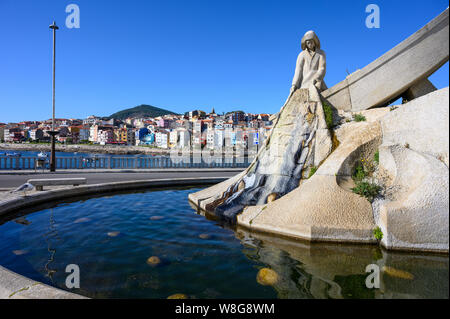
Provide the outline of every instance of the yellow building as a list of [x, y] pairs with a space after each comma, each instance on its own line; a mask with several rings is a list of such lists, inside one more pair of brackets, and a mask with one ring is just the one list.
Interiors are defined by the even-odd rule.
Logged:
[[116, 128], [114, 131], [115, 141], [119, 143], [127, 143], [127, 128]]

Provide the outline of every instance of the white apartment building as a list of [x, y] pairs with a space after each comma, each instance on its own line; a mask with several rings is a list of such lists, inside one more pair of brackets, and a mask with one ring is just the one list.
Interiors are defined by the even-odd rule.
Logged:
[[223, 129], [224, 127], [224, 123], [226, 123], [222, 120], [216, 120], [215, 123], [215, 129]]
[[169, 133], [169, 137], [170, 147], [176, 147], [178, 143], [179, 132], [178, 130], [174, 130]]
[[225, 131], [222, 129], [216, 129], [215, 132], [215, 144], [216, 148], [222, 148], [224, 147], [225, 135]]
[[193, 123], [193, 131], [194, 133], [198, 133], [202, 132], [203, 121], [202, 120], [198, 120]]
[[214, 149], [215, 147], [215, 130], [211, 129], [208, 129], [206, 132], [206, 147], [209, 149]]
[[29, 137], [34, 141], [38, 139], [42, 139], [44, 136], [44, 132], [40, 129], [33, 129], [29, 131]]
[[83, 120], [83, 125], [93, 125], [97, 124], [100, 120], [99, 118], [92, 115]]
[[89, 135], [89, 141], [95, 143], [97, 142], [97, 138], [98, 126], [96, 125], [92, 125], [89, 130], [90, 130]]
[[169, 142], [169, 136], [168, 132], [164, 132], [160, 131], [156, 133], [155, 134], [155, 142], [157, 147], [164, 148], [168, 148]]
[[4, 141], [7, 142], [12, 142], [13, 140], [13, 138], [14, 134], [11, 134], [9, 129], [5, 128], [4, 131]]
[[227, 129], [233, 129], [233, 123], [224, 122], [223, 125], [224, 128]]
[[179, 131], [179, 144], [178, 144], [180, 148], [185, 148], [190, 147], [191, 142], [190, 137], [190, 133], [189, 131], [184, 129]]
[[144, 121], [146, 120], [143, 118], [137, 118], [135, 119], [134, 120], [134, 126], [137, 128], [141, 128], [145, 127]]
[[100, 145], [104, 145], [110, 143], [112, 143], [114, 140], [114, 134], [112, 130], [99, 130], [97, 140]]

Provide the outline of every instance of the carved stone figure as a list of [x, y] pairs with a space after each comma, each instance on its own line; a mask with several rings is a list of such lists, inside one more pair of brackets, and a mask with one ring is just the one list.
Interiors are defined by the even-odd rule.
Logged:
[[320, 91], [327, 89], [327, 88], [323, 80], [326, 72], [326, 59], [325, 52], [320, 49], [320, 41], [314, 31], [306, 32], [301, 41], [302, 52], [298, 56], [296, 64], [295, 74], [292, 83], [291, 92], [292, 92], [299, 88], [309, 88], [312, 84]]
[[265, 204], [277, 200], [299, 186], [302, 179], [307, 178], [312, 168], [317, 166], [328, 156], [332, 148], [332, 140], [326, 124], [319, 91], [327, 87], [323, 81], [325, 74], [325, 54], [320, 48], [320, 41], [313, 31], [308, 31], [302, 39], [302, 51], [297, 60], [295, 75], [291, 91], [287, 100], [274, 121], [274, 126], [268, 138], [251, 165], [230, 184], [225, 187], [221, 192], [208, 195], [201, 199], [205, 210], [216, 215], [233, 221], [236, 217], [245, 207]]

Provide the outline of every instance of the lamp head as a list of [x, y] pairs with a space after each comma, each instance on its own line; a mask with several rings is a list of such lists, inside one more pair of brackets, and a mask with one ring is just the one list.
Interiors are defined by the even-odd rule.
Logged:
[[59, 28], [56, 24], [54, 20], [53, 23], [53, 24], [48, 27], [51, 29], [58, 30]]

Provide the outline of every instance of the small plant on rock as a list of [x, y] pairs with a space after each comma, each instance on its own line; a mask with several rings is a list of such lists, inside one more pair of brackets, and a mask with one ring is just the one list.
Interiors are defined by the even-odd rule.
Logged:
[[360, 182], [367, 176], [367, 173], [365, 172], [363, 164], [360, 162], [359, 162], [356, 167], [353, 175], [352, 178], [355, 182], [355, 183]]
[[375, 238], [379, 241], [381, 241], [383, 237], [383, 233], [381, 229], [379, 228], [381, 227], [377, 227], [373, 230], [373, 234]]
[[361, 159], [357, 164], [353, 173], [352, 178], [355, 183], [355, 187], [351, 189], [354, 193], [366, 197], [372, 203], [374, 199], [381, 191], [381, 187], [373, 183], [366, 180], [368, 176], [369, 178], [375, 171], [375, 167], [374, 162], [366, 159]]
[[363, 165], [364, 169], [366, 172], [367, 176], [372, 176], [372, 175], [375, 171], [376, 168], [374, 164], [374, 161], [371, 161], [367, 159], [362, 159], [361, 161]]
[[355, 183], [360, 182], [366, 178], [367, 177], [371, 176], [375, 170], [375, 166], [374, 163], [364, 158], [359, 161], [358, 162], [353, 173], [352, 178], [355, 182]]
[[366, 121], [366, 117], [364, 115], [360, 114], [355, 114], [354, 117], [353, 117], [356, 122], [359, 122]]
[[351, 189], [353, 192], [357, 194], [366, 197], [369, 202], [373, 202], [374, 198], [380, 193], [381, 189], [381, 187], [375, 184], [363, 181], [362, 182], [358, 182], [355, 187]]
[[378, 164], [379, 164], [379, 150], [377, 150], [374, 156], [374, 162]]

